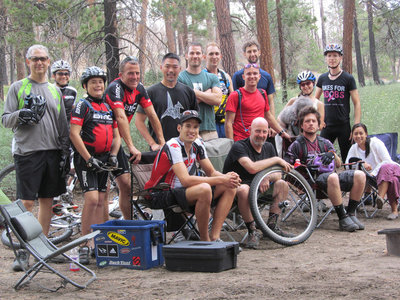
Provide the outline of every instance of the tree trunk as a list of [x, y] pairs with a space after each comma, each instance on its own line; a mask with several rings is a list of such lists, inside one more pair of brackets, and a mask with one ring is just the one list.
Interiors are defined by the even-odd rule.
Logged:
[[9, 69], [10, 83], [13, 83], [15, 80], [15, 71], [14, 73], [16, 63], [15, 62], [15, 53], [14, 48], [11, 44], [9, 47], [10, 58], [9, 63]]
[[148, 0], [142, 0], [141, 15], [140, 13], [141, 19], [141, 21], [138, 27], [139, 50], [139, 63], [141, 75], [141, 80], [145, 85], [145, 81], [146, 59], [146, 47], [147, 25], [147, 18], [148, 4]]
[[15, 53], [16, 57], [17, 76], [17, 80], [20, 80], [24, 78], [26, 73], [25, 72], [26, 68], [25, 67], [25, 57], [23, 53], [23, 50], [20, 49], [16, 49]]
[[276, 9], [277, 19], [278, 31], [279, 43], [280, 61], [281, 73], [282, 95], [282, 101], [283, 103], [287, 102], [287, 81], [286, 70], [285, 55], [285, 51], [283, 35], [283, 28], [282, 24], [281, 15], [280, 0], [276, 0]]
[[187, 14], [186, 7], [182, 7], [182, 12], [181, 10], [182, 16], [183, 34], [182, 39], [183, 37], [183, 41], [184, 53], [185, 53], [188, 47], [188, 42], [189, 44], [188, 37], [188, 29], [187, 18]]
[[321, 34], [322, 44], [323, 49], [325, 49], [327, 43], [326, 40], [325, 22], [325, 18], [323, 5], [323, 0], [320, 0], [320, 10], [321, 26], [322, 36]]
[[116, 4], [116, 0], [104, 0], [104, 9], [105, 27], [104, 25], [106, 55], [107, 77], [107, 82], [109, 83], [118, 77], [119, 71], [119, 43], [117, 35], [117, 24], [116, 11], [117, 13]]
[[[176, 47], [175, 40], [174, 31], [172, 26], [171, 17], [167, 9], [163, 16], [164, 18], [167, 41], [168, 52], [175, 53], [176, 53]], [[164, 1], [165, 5], [167, 2], [168, 1]]]
[[368, 20], [369, 42], [370, 46], [370, 50], [371, 66], [373, 78], [375, 84], [380, 84], [380, 82], [378, 70], [378, 65], [376, 55], [375, 39], [373, 29], [373, 19], [372, 4], [373, 6], [372, 0], [368, 0], [366, 3], [367, 6]]
[[269, 27], [268, 8], [268, 0], [255, 0], [256, 13], [257, 33], [258, 40], [260, 44], [260, 48], [261, 52], [260, 61], [261, 68], [267, 71], [272, 77], [273, 82], [275, 82], [275, 79], [273, 65], [271, 47], [271, 40]]
[[206, 23], [208, 38], [209, 41], [215, 41], [215, 25], [213, 24], [214, 16], [210, 15], [210, 17], [206, 19]]
[[4, 87], [7, 83], [7, 78], [6, 57], [6, 42], [5, 38], [6, 24], [6, 10], [3, 3], [3, 0], [0, 0], [0, 67], [0, 101], [4, 101]]
[[229, 1], [227, 0], [215, 0], [215, 5], [217, 21], [218, 34], [220, 41], [220, 45], [222, 57], [222, 67], [228, 74], [232, 75], [237, 71], [236, 64], [236, 58], [232, 28]]
[[356, 56], [357, 71], [358, 77], [358, 81], [360, 85], [361, 86], [365, 86], [365, 82], [363, 64], [361, 52], [361, 47], [359, 37], [358, 25], [357, 18], [357, 14], [355, 9], [354, 18], [354, 41]]
[[352, 46], [353, 26], [354, 18], [355, 0], [344, 0], [344, 10], [343, 8], [344, 13], [343, 20], [344, 18], [343, 27], [343, 59], [342, 68], [346, 71], [351, 74], [352, 72]]

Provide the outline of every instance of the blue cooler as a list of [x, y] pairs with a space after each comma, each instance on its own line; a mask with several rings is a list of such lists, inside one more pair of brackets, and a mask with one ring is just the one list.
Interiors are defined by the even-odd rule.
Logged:
[[165, 222], [158, 220], [151, 221], [143, 220], [111, 220], [104, 223], [91, 226], [93, 230], [99, 230], [102, 232], [94, 238], [95, 244], [96, 258], [97, 266], [101, 267], [112, 266], [116, 266], [134, 269], [139, 269], [143, 270], [158, 266], [162, 266], [164, 261], [162, 254], [162, 249], [164, 238], [164, 230]]

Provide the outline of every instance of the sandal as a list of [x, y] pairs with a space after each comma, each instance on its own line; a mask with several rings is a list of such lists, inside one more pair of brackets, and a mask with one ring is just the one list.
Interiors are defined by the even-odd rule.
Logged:
[[80, 247], [78, 251], [79, 255], [79, 262], [84, 265], [88, 265], [90, 263], [89, 258], [89, 256], [90, 250], [88, 246], [82, 246], [84, 247]]

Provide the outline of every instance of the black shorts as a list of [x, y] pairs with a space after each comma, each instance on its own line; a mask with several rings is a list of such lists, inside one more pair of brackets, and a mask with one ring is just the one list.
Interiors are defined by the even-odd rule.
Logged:
[[121, 146], [117, 154], [118, 166], [118, 170], [112, 172], [113, 176], [116, 178], [121, 175], [130, 172], [129, 164], [129, 160], [122, 147], [123, 146]]
[[59, 167], [61, 156], [61, 150], [48, 150], [46, 151], [38, 151], [26, 156], [14, 155], [15, 168], [16, 172], [17, 194], [17, 199], [30, 200], [34, 200], [38, 198], [52, 198], [65, 193], [66, 189], [65, 178], [61, 177], [61, 172]]
[[[76, 172], [83, 192], [93, 191], [106, 192], [107, 186], [108, 172], [105, 171], [101, 172], [95, 172], [88, 169], [85, 161], [78, 152], [74, 152], [74, 163]], [[109, 157], [109, 153], [99, 155], [94, 155], [95, 158], [100, 160], [103, 162], [107, 162]]]
[[[348, 192], [352, 189], [353, 186], [354, 170], [347, 170], [340, 173], [338, 173], [340, 186], [341, 191]], [[318, 185], [318, 187], [326, 192], [327, 190], [327, 182], [328, 176], [333, 173], [322, 173], [317, 177], [316, 182]]]

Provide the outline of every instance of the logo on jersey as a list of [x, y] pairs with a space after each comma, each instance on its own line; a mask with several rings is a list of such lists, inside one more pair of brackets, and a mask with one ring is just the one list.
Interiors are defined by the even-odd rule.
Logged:
[[170, 145], [170, 147], [177, 148], [181, 147], [176, 143], [174, 143]]
[[166, 111], [162, 114], [161, 119], [162, 119], [168, 116], [174, 119], [179, 119], [181, 116], [180, 110], [184, 108], [183, 107], [179, 101], [174, 105], [173, 106], [172, 100], [170, 96], [169, 92], [167, 92], [167, 107]]
[[121, 86], [118, 84], [116, 84], [115, 93], [116, 98], [120, 99], [121, 97]]

